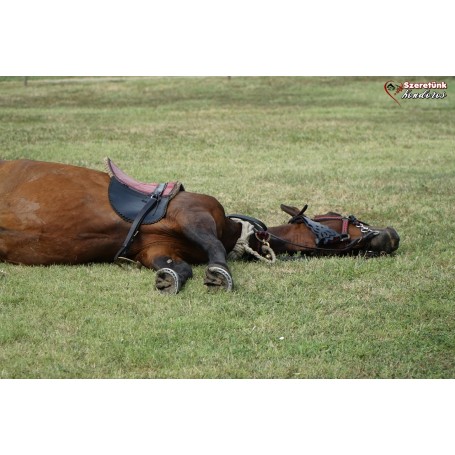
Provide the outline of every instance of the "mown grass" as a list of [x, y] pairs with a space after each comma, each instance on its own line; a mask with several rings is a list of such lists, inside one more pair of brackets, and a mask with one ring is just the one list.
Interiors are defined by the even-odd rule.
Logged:
[[202, 284], [204, 267], [195, 267], [194, 276], [179, 296], [159, 296], [153, 289], [153, 271], [125, 272], [112, 264], [74, 267], [26, 267], [0, 264], [6, 276], [0, 280], [0, 378], [454, 378], [455, 371], [454, 273], [455, 269], [453, 216], [455, 175], [454, 142], [454, 79], [447, 79], [449, 88], [446, 100], [403, 101], [401, 109], [384, 92], [382, 78], [106, 78], [31, 78], [25, 88], [23, 80], [3, 78], [0, 82], [0, 158], [8, 159], [23, 157], [63, 162], [102, 169], [102, 157], [109, 156], [129, 173], [144, 181], [182, 180], [187, 190], [215, 195], [228, 211], [253, 215], [271, 225], [285, 223], [288, 217], [279, 210], [280, 203], [301, 206], [308, 202], [310, 215], [331, 210], [354, 214], [375, 225], [393, 225], [401, 235], [402, 243], [395, 256], [369, 260], [349, 258], [327, 258], [284, 261], [271, 267], [261, 263], [231, 263], [236, 289], [232, 294], [208, 294]]

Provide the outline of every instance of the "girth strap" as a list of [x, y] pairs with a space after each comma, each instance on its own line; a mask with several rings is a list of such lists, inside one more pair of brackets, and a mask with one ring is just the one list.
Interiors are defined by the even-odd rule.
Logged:
[[122, 246], [115, 256], [114, 261], [116, 263], [121, 256], [122, 255], [126, 254], [134, 239], [138, 233], [141, 225], [143, 221], [147, 215], [159, 201], [163, 192], [165, 189], [167, 184], [161, 183], [155, 190], [151, 195], [149, 200], [137, 215], [133, 222], [125, 240], [122, 245]]

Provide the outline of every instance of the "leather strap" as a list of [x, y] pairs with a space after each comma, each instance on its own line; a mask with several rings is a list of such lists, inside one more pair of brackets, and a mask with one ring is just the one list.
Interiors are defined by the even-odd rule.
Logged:
[[346, 218], [342, 218], [342, 233], [343, 235], [347, 235], [348, 233], [349, 220]]
[[318, 215], [314, 217], [314, 221], [320, 222], [325, 221], [342, 221], [342, 229], [341, 234], [343, 235], [344, 239], [348, 238], [348, 231], [349, 223], [352, 221], [348, 218], [340, 215]]
[[267, 231], [268, 229], [266, 225], [261, 221], [253, 217], [248, 216], [244, 215], [235, 214], [231, 214], [226, 216], [228, 218], [237, 218], [243, 221], [249, 222], [249, 223], [253, 225], [255, 231]]
[[146, 216], [158, 202], [167, 184], [161, 183], [155, 190], [151, 195], [149, 200], [144, 206], [138, 214], [133, 222], [131, 227], [124, 242], [123, 242], [122, 246], [115, 256], [114, 261], [115, 262], [122, 256], [120, 255], [126, 254], [134, 239], [138, 233], [141, 225], [143, 221]]

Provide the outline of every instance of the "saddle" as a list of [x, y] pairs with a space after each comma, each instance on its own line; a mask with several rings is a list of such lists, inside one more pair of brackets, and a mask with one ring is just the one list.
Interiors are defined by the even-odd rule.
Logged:
[[127, 175], [120, 169], [107, 157], [105, 161], [107, 171], [111, 178], [108, 191], [109, 199], [111, 205], [115, 212], [123, 219], [128, 222], [133, 223], [137, 216], [154, 195], [156, 202], [150, 207], [141, 224], [152, 224], [157, 222], [165, 216], [169, 202], [180, 190], [184, 190], [183, 186], [180, 182], [156, 183], [145, 183], [137, 181]]
[[179, 182], [155, 183], [145, 183], [137, 181], [127, 175], [120, 169], [107, 157], [105, 161], [107, 173], [111, 177], [108, 190], [108, 195], [111, 206], [116, 213], [124, 220], [132, 224], [128, 234], [121, 248], [117, 253], [114, 260], [117, 261], [120, 256], [126, 254], [129, 247], [138, 233], [142, 224], [153, 224], [161, 220], [165, 216], [169, 202], [180, 191], [184, 191], [183, 185]]

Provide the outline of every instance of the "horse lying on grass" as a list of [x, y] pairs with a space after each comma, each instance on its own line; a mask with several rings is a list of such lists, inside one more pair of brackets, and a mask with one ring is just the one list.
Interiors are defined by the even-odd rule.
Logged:
[[226, 215], [223, 207], [215, 198], [204, 194], [187, 192], [179, 182], [163, 184], [148, 184], [135, 181], [107, 159], [107, 173], [69, 165], [28, 160], [0, 161], [0, 261], [28, 265], [77, 264], [96, 262], [132, 262], [156, 271], [156, 288], [163, 293], [177, 293], [192, 275], [191, 264], [208, 264], [204, 283], [208, 288], [233, 290], [233, 280], [226, 260], [245, 256], [271, 262], [280, 254], [331, 255], [363, 254], [370, 256], [393, 253], [399, 246], [399, 236], [393, 227], [381, 228], [371, 227], [352, 216], [344, 217], [332, 212], [311, 219], [304, 214], [306, 206], [301, 210], [283, 204], [280, 208], [291, 216], [288, 224], [267, 228], [261, 221], [242, 215]]

